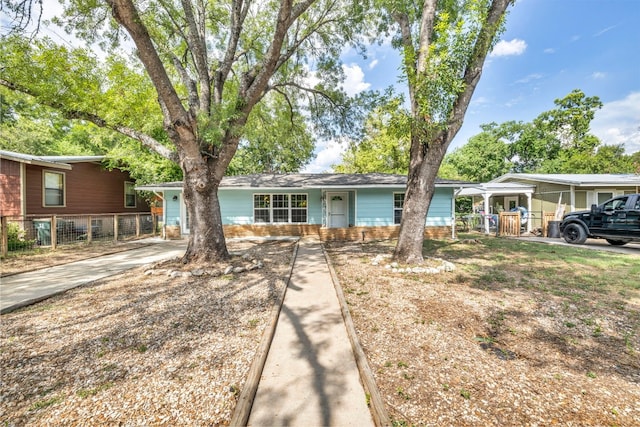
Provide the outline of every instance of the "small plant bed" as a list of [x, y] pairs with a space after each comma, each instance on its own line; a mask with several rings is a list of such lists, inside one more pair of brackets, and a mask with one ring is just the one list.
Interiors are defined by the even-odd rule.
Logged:
[[640, 257], [571, 247], [551, 246], [533, 242], [469, 235], [458, 241], [425, 240], [424, 257], [447, 260], [455, 265], [455, 271], [434, 275], [420, 275], [394, 271], [370, 264], [376, 256], [392, 253], [395, 242], [330, 243], [327, 249], [346, 297], [360, 340], [395, 425], [605, 425], [636, 426], [640, 415]]
[[[288, 276], [295, 242], [252, 243], [243, 242], [228, 245], [235, 255], [228, 263], [196, 267], [204, 274], [194, 273], [178, 261], [143, 267], [66, 293], [21, 310], [2, 316], [0, 336], [0, 382], [3, 386], [0, 425], [228, 425], [265, 329], [269, 323], [274, 302], [283, 290]], [[259, 260], [263, 267], [224, 272], [229, 265], [238, 266], [253, 265], [252, 260]], [[166, 272], [190, 272], [171, 276]], [[144, 274], [153, 270], [159, 274]]]

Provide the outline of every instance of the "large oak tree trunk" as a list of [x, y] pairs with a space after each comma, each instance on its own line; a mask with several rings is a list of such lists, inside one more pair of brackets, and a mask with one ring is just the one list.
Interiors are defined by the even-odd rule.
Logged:
[[401, 225], [398, 241], [394, 253], [394, 259], [405, 263], [414, 264], [424, 262], [422, 251], [427, 214], [435, 191], [435, 183], [438, 171], [447, 149], [448, 144], [441, 140], [428, 146], [416, 139], [412, 143], [412, 153], [409, 168], [407, 187], [405, 195]]
[[[228, 152], [215, 158], [203, 155], [200, 150], [200, 145], [194, 135], [184, 132], [177, 146], [179, 147], [180, 164], [183, 172], [183, 197], [187, 212], [190, 232], [187, 249], [183, 258], [183, 262], [213, 262], [227, 259], [229, 255], [226, 244], [218, 195], [218, 191], [224, 172], [234, 154]], [[227, 141], [229, 148], [236, 147], [238, 142], [234, 139]]]
[[190, 172], [185, 172], [185, 178], [183, 188], [183, 195], [189, 219], [189, 225], [190, 231], [187, 249], [183, 257], [184, 262], [205, 262], [225, 260], [229, 257], [225, 240], [218, 194], [219, 183], [211, 179], [204, 188], [194, 185], [194, 180], [189, 178]]

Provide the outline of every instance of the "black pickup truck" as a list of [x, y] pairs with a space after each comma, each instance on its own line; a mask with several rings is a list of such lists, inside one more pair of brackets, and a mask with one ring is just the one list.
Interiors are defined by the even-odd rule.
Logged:
[[591, 210], [571, 212], [565, 215], [559, 227], [561, 233], [566, 242], [574, 244], [583, 244], [587, 238], [605, 238], [610, 245], [623, 245], [632, 241], [640, 241], [640, 194], [628, 194], [615, 197], [599, 205], [592, 205]]

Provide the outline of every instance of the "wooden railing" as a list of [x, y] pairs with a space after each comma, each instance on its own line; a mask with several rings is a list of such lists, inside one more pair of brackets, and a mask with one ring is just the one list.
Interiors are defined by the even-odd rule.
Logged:
[[499, 230], [498, 234], [501, 236], [520, 236], [521, 224], [521, 214], [519, 211], [515, 212], [508, 212], [500, 212], [498, 222], [498, 226]]

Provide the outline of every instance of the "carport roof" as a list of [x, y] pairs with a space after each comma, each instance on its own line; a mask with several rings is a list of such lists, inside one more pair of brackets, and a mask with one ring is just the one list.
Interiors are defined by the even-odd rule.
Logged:
[[[225, 176], [220, 185], [220, 189], [231, 188], [252, 188], [271, 189], [294, 188], [329, 188], [338, 189], [361, 188], [377, 188], [381, 187], [394, 188], [405, 187], [407, 182], [407, 175], [402, 175], [375, 173], [367, 174], [264, 174]], [[175, 189], [182, 189], [183, 183], [181, 181], [137, 186], [136, 190], [155, 191], [161, 191]], [[466, 187], [478, 184], [454, 180], [437, 179], [435, 187], [448, 187], [457, 188]]]
[[535, 190], [535, 185], [522, 184], [516, 183], [496, 183], [490, 182], [488, 183], [477, 184], [472, 187], [464, 188], [456, 195], [461, 196], [482, 196], [486, 194], [490, 196], [495, 195], [524, 194], [533, 194]]
[[506, 181], [534, 181], [568, 185], [581, 186], [640, 186], [640, 175], [634, 174], [541, 174], [519, 173], [510, 173], [501, 176], [489, 182], [492, 183], [502, 183]]

